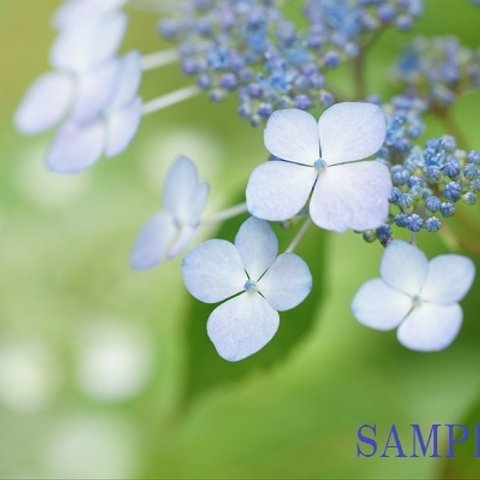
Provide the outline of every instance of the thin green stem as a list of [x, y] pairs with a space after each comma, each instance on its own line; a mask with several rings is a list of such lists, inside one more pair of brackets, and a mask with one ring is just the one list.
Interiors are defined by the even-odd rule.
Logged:
[[305, 221], [304, 223], [295, 236], [286, 250], [285, 253], [290, 253], [294, 251], [311, 226], [312, 222], [310, 218], [308, 217]]
[[247, 212], [247, 207], [246, 202], [239, 204], [219, 212], [201, 221], [201, 225], [212, 225], [235, 217]]

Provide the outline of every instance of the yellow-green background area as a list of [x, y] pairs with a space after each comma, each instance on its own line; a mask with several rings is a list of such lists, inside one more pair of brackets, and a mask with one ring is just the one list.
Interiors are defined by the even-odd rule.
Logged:
[[[25, 139], [12, 129], [13, 112], [27, 86], [48, 67], [47, 53], [55, 34], [48, 19], [57, 2], [47, 0], [0, 0], [0, 363], [0, 478], [50, 477], [61, 478], [407, 478], [480, 478], [480, 459], [470, 460], [471, 450], [458, 460], [382, 458], [360, 459], [355, 456], [355, 432], [362, 423], [376, 424], [380, 443], [384, 442], [389, 424], [397, 424], [409, 454], [411, 447], [408, 425], [479, 421], [477, 410], [480, 399], [480, 280], [476, 281], [464, 303], [465, 323], [457, 340], [445, 352], [426, 354], [406, 350], [397, 343], [394, 332], [380, 332], [358, 325], [350, 311], [350, 300], [361, 283], [377, 275], [382, 248], [377, 244], [369, 245], [356, 234], [335, 235], [316, 231], [297, 250], [308, 259], [315, 274], [314, 288], [306, 305], [283, 315], [279, 334], [263, 352], [235, 366], [220, 359], [206, 337], [205, 324], [211, 308], [192, 301], [182, 284], [179, 259], [142, 274], [128, 267], [128, 253], [141, 223], [160, 206], [160, 192], [164, 173], [177, 154], [186, 154], [197, 162], [202, 176], [211, 181], [210, 213], [239, 200], [249, 172], [266, 158], [261, 129], [253, 129], [236, 115], [236, 99], [216, 107], [203, 96], [147, 117], [130, 147], [121, 157], [102, 161], [92, 169], [75, 177], [52, 175], [42, 165], [50, 135]], [[100, 339], [114, 343], [119, 328], [135, 346], [130, 361], [143, 363], [134, 377], [124, 356], [117, 364], [126, 371], [119, 381], [140, 383], [127, 398], [105, 398], [94, 393], [105, 387], [95, 376], [95, 358], [85, 367], [85, 352]], [[480, 11], [464, 0], [430, 0], [416, 31], [429, 35], [453, 33], [470, 46], [480, 45]], [[393, 32], [383, 36], [368, 62], [368, 87], [386, 95], [396, 90], [388, 74], [392, 59], [410, 36]], [[156, 16], [132, 10], [125, 49], [136, 47], [148, 52], [168, 47], [155, 35]], [[473, 147], [480, 148], [480, 95], [471, 93], [458, 101], [453, 114]], [[190, 83], [174, 65], [146, 74], [141, 89], [145, 100]], [[421, 232], [419, 242], [429, 256], [450, 250], [440, 237]], [[347, 91], [352, 83], [346, 69], [336, 75], [337, 89]], [[235, 221], [219, 234], [232, 240]], [[93, 379], [88, 389], [81, 380], [84, 369]], [[438, 123], [429, 124], [430, 135], [443, 133]], [[282, 232], [283, 244], [295, 232]], [[293, 12], [299, 2], [289, 2]]]

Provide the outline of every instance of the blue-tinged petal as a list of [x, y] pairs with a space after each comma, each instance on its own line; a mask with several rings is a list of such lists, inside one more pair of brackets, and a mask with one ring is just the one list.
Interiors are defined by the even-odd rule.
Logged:
[[316, 178], [316, 172], [312, 167], [302, 166], [282, 161], [269, 161], [258, 166], [252, 173], [249, 179], [246, 191], [247, 208], [251, 215], [259, 218], [272, 221], [282, 221], [287, 220], [298, 214], [305, 205], [310, 194]]
[[381, 147], [385, 140], [386, 132], [386, 121], [384, 113], [378, 106], [370, 103], [354, 102], [344, 102], [333, 105], [324, 112], [320, 118], [318, 126], [319, 130], [321, 154], [323, 159], [330, 165], [364, 159], [376, 153]]
[[311, 165], [318, 159], [320, 154], [317, 122], [311, 114], [297, 109], [276, 110], [269, 118], [264, 133], [264, 142], [267, 150], [275, 156], [283, 160]]
[[93, 165], [100, 157], [104, 148], [106, 139], [106, 132], [104, 122], [96, 122], [82, 126], [70, 122], [63, 125], [55, 137], [51, 145], [47, 154], [46, 161], [47, 167], [52, 171], [60, 173], [77, 173]]
[[279, 322], [279, 314], [270, 307], [266, 300], [257, 293], [245, 293], [227, 301], [216, 308], [209, 317], [207, 324], [207, 333], [220, 356], [226, 360], [233, 362], [239, 361], [259, 351], [270, 341], [278, 330]]
[[133, 269], [143, 270], [151, 268], [165, 260], [170, 249], [178, 233], [178, 230], [175, 225], [172, 216], [167, 213], [161, 212], [148, 219], [141, 229], [130, 256], [130, 263]]
[[428, 272], [428, 260], [425, 255], [421, 250], [405, 241], [395, 240], [388, 245], [381, 260], [380, 271], [383, 280], [391, 287], [412, 296], [420, 294]]
[[131, 103], [131, 102], [137, 95], [142, 75], [141, 56], [138, 51], [131, 51], [118, 61], [119, 63], [119, 70], [115, 86], [112, 90], [114, 92], [110, 106], [111, 109], [120, 108]]
[[182, 263], [182, 271], [186, 287], [195, 298], [207, 303], [216, 303], [242, 291], [247, 279], [239, 253], [233, 244], [224, 240], [214, 239], [205, 242], [196, 247], [185, 256]]
[[238, 232], [235, 239], [235, 244], [241, 256], [245, 268], [251, 280], [258, 280], [261, 275], [270, 267], [277, 257], [278, 249], [278, 241], [276, 236], [269, 224], [265, 221], [251, 217], [243, 223]]
[[168, 172], [164, 183], [163, 200], [165, 208], [172, 213], [179, 223], [189, 223], [194, 209], [193, 203], [198, 187], [198, 174], [195, 164], [187, 157], [180, 156], [176, 160]]
[[134, 137], [139, 127], [142, 116], [141, 110], [142, 108], [142, 103], [140, 98], [136, 98], [127, 106], [109, 113], [106, 119], [107, 136], [105, 150], [106, 157], [112, 157], [121, 153], [126, 149]]
[[53, 18], [54, 25], [59, 29], [69, 28], [76, 23], [87, 21], [93, 17], [107, 14], [123, 7], [127, 2], [127, 0], [66, 0], [56, 11]]
[[338, 232], [343, 232], [349, 229], [361, 231], [376, 228], [385, 223], [389, 210], [389, 199], [392, 188], [392, 182], [388, 168], [382, 163], [375, 161], [368, 161], [352, 164], [338, 165], [328, 168], [319, 175], [310, 204], [310, 214], [313, 222], [322, 228]]
[[67, 74], [53, 73], [48, 73], [43, 75], [32, 84], [24, 96], [18, 109], [15, 115], [15, 126], [21, 133], [29, 135], [41, 133], [51, 128], [59, 123], [67, 114], [73, 102], [75, 86], [71, 77]]
[[61, 30], [52, 48], [50, 55], [50, 60], [53, 66], [59, 69], [79, 73], [95, 68], [114, 56], [124, 36], [127, 24], [127, 18], [125, 14], [119, 12], [101, 16], [95, 16], [82, 22], [75, 22], [68, 28]]
[[168, 258], [171, 259], [175, 258], [178, 255], [186, 248], [196, 233], [199, 228], [188, 225], [183, 225], [180, 229], [179, 233], [168, 253]]
[[457, 304], [445, 305], [441, 305], [425, 302], [414, 309], [410, 315], [403, 321], [397, 331], [397, 337], [400, 343], [406, 347], [412, 350], [427, 352], [443, 350], [451, 344], [458, 334], [462, 325], [463, 315], [461, 307]]
[[298, 255], [291, 253], [284, 253], [277, 258], [260, 281], [258, 285], [259, 290], [274, 310], [281, 311], [288, 310], [298, 305], [307, 297], [311, 290], [312, 286], [312, 277], [308, 265]]
[[112, 98], [112, 93], [116, 85], [119, 71], [119, 63], [116, 59], [107, 62], [99, 67], [79, 76], [76, 89], [74, 106], [71, 115], [74, 120], [79, 123], [83, 123], [92, 121], [104, 112], [105, 108], [109, 105]]
[[427, 275], [421, 293], [421, 299], [441, 304], [449, 304], [458, 302], [465, 296], [471, 287], [475, 276], [475, 264], [468, 258], [463, 256], [451, 254], [434, 257], [430, 262]]
[[198, 182], [192, 201], [189, 224], [193, 225], [197, 225], [203, 212], [205, 208], [209, 193], [210, 189], [209, 185], [206, 181]]
[[411, 298], [407, 295], [390, 287], [381, 279], [378, 278], [364, 283], [357, 292], [352, 302], [351, 306], [354, 317], [362, 324], [368, 327], [380, 330], [389, 330], [397, 327], [405, 318], [411, 309], [413, 305]]

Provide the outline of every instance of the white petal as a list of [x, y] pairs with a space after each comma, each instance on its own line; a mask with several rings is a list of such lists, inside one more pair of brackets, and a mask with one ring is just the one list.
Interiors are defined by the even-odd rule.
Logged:
[[298, 255], [291, 253], [284, 253], [278, 257], [259, 282], [259, 290], [274, 310], [281, 311], [288, 310], [295, 307], [303, 301], [311, 291], [312, 283], [312, 277], [308, 266]]
[[220, 356], [229, 361], [233, 362], [241, 360], [257, 352], [267, 344], [274, 337], [279, 325], [279, 316], [258, 293], [244, 293], [218, 306], [209, 317], [207, 325], [207, 332]]
[[460, 330], [463, 318], [463, 313], [461, 308], [458, 304], [446, 305], [441, 305], [430, 303], [424, 303], [415, 308], [412, 312], [400, 326], [397, 332], [397, 337], [400, 343], [406, 347], [413, 350], [429, 352], [442, 350], [451, 344], [458, 334]]
[[94, 120], [104, 109], [112, 98], [112, 91], [115, 87], [119, 70], [119, 61], [113, 60], [87, 73], [80, 75], [77, 85], [77, 89], [75, 93], [75, 101], [72, 116], [77, 122], [88, 122]]
[[388, 168], [380, 162], [374, 161], [368, 161], [352, 164], [338, 165], [328, 168], [320, 174], [311, 199], [310, 208], [310, 214], [313, 222], [324, 229], [342, 232], [350, 228], [359, 231], [376, 228], [383, 224], [387, 218], [389, 209], [389, 198], [392, 188], [391, 178]]
[[251, 280], [257, 280], [272, 264], [277, 256], [278, 250], [278, 242], [277, 237], [268, 223], [253, 217], [251, 217], [243, 223], [238, 232], [235, 239], [235, 244], [241, 256], [245, 268]]
[[99, 16], [121, 8], [128, 0], [98, 0], [94, 1], [76, 0], [70, 0], [63, 3], [57, 10], [54, 15], [54, 23], [57, 28], [60, 29], [71, 27], [75, 23], [82, 22], [94, 16]]
[[101, 156], [105, 143], [106, 132], [104, 122], [96, 122], [83, 126], [77, 125], [73, 123], [66, 123], [58, 132], [47, 154], [46, 161], [47, 167], [52, 171], [60, 173], [76, 173], [86, 169], [95, 163]]
[[112, 102], [109, 108], [119, 108], [131, 103], [132, 99], [136, 97], [141, 80], [142, 71], [141, 62], [141, 54], [137, 51], [131, 51], [122, 58], [119, 62], [119, 70]]
[[141, 229], [131, 253], [130, 258], [130, 264], [134, 269], [143, 270], [148, 269], [156, 265], [165, 260], [169, 249], [172, 245], [178, 232], [173, 220], [172, 216], [167, 213], [163, 212], [150, 217]]
[[112, 57], [116, 52], [123, 38], [128, 20], [125, 14], [118, 12], [107, 15], [93, 17], [81, 22], [76, 22], [60, 32], [51, 50], [50, 60], [53, 66], [61, 70], [76, 72], [83, 72], [96, 67]]
[[193, 227], [189, 225], [184, 225], [180, 230], [179, 234], [168, 254], [168, 258], [172, 259], [179, 255], [188, 245], [196, 233], [198, 229], [197, 227]]
[[324, 112], [319, 121], [319, 133], [322, 158], [330, 165], [337, 163], [360, 160], [375, 154], [385, 141], [386, 131], [386, 121], [384, 113], [378, 106], [370, 103], [352, 102], [343, 102], [332, 106]]
[[319, 158], [319, 139], [317, 123], [314, 117], [310, 114], [301, 110], [295, 109], [288, 109], [284, 110], [276, 110], [269, 118], [264, 133], [264, 142], [267, 149], [274, 155], [280, 159], [311, 165]]
[[127, 106], [121, 109], [116, 110], [110, 113], [107, 118], [107, 139], [105, 149], [105, 155], [108, 157], [116, 156], [125, 150], [133, 139], [139, 127], [142, 116], [142, 103], [140, 98], [136, 98]]
[[216, 303], [242, 291], [247, 279], [239, 253], [233, 244], [224, 240], [214, 239], [205, 242], [196, 247], [185, 256], [182, 263], [182, 271], [186, 287], [194, 297], [206, 303]]
[[246, 191], [247, 208], [251, 215], [259, 218], [272, 221], [284, 221], [293, 217], [304, 207], [311, 192], [316, 176], [316, 171], [312, 168], [281, 161], [270, 161], [262, 164], [253, 171], [249, 179]]
[[413, 306], [411, 298], [405, 294], [391, 288], [382, 279], [378, 278], [369, 281], [363, 284], [355, 295], [351, 306], [353, 314], [358, 321], [364, 325], [379, 330], [389, 330], [397, 327], [406, 316]]
[[73, 101], [74, 85], [72, 78], [68, 74], [52, 73], [48, 73], [43, 75], [32, 84], [24, 96], [18, 109], [15, 115], [15, 126], [21, 133], [29, 135], [41, 133], [58, 124], [67, 113], [70, 108]]
[[419, 294], [426, 278], [428, 269], [428, 261], [424, 253], [416, 247], [404, 241], [397, 240], [390, 243], [387, 247], [382, 258], [380, 268], [381, 277], [390, 287], [410, 295], [415, 295]]
[[429, 263], [427, 276], [421, 294], [422, 299], [437, 303], [444, 304], [456, 303], [462, 299], [467, 293], [471, 287], [475, 276], [475, 264], [468, 258], [463, 256], [451, 254], [434, 257]]
[[[194, 163], [187, 157], [180, 156], [176, 160], [168, 172], [164, 183], [163, 198], [165, 208], [173, 214], [179, 223], [189, 223], [190, 219], [195, 216], [198, 211], [193, 203], [199, 187], [199, 183], [197, 169]], [[199, 192], [201, 197], [205, 192]]]

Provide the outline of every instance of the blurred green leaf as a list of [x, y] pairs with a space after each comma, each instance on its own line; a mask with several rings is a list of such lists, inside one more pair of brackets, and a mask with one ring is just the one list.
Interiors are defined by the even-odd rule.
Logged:
[[[206, 332], [206, 322], [215, 305], [204, 304], [192, 298], [186, 320], [186, 349], [188, 356], [187, 375], [183, 400], [188, 403], [203, 392], [225, 384], [239, 380], [257, 370], [268, 368], [279, 362], [285, 361], [294, 348], [309, 332], [313, 324], [317, 310], [325, 295], [324, 282], [324, 268], [326, 249], [326, 233], [317, 228], [312, 228], [305, 236], [296, 251], [309, 265], [313, 278], [313, 289], [305, 301], [295, 309], [281, 313], [280, 328], [272, 341], [258, 353], [238, 363], [227, 362], [218, 355]], [[233, 241], [239, 227], [247, 217], [243, 216], [226, 221], [216, 237]], [[280, 248], [285, 248], [299, 228], [274, 227], [279, 238]]]

